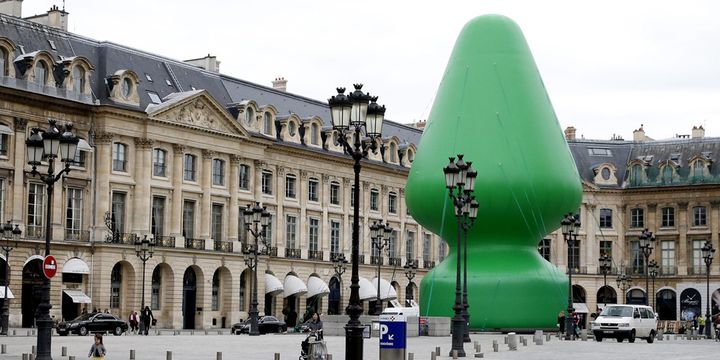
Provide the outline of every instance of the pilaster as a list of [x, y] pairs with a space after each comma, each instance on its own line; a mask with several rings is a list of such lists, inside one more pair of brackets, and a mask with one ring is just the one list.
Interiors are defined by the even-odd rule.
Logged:
[[155, 140], [145, 138], [134, 138], [135, 146], [135, 182], [133, 202], [132, 219], [132, 232], [141, 236], [150, 232], [151, 187], [150, 184], [152, 173], [152, 148]]
[[[206, 239], [210, 239], [211, 209], [211, 199], [212, 177], [212, 160], [216, 154], [212, 151], [204, 150], [202, 152], [202, 171], [200, 175], [201, 179], [202, 179], [201, 184], [203, 195], [202, 194], [201, 205], [199, 210], [200, 218], [200, 227], [199, 238]], [[206, 249], [207, 247], [207, 242], [206, 243]]]
[[170, 229], [170, 236], [174, 236], [178, 240], [182, 234], [182, 220], [183, 194], [182, 189], [184, 170], [184, 154], [186, 147], [182, 145], [175, 144], [173, 147], [173, 165], [172, 174], [173, 196], [170, 204], [171, 210]]

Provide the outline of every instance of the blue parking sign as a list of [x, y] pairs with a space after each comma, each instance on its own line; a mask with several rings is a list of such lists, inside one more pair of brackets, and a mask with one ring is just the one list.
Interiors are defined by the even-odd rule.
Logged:
[[406, 349], [406, 323], [403, 315], [382, 315], [380, 318], [380, 349]]

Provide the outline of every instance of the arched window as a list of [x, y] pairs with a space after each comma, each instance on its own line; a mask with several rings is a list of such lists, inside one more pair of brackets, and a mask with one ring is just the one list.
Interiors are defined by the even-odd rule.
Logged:
[[319, 125], [315, 123], [314, 122], [311, 126], [310, 139], [311, 137], [311, 144], [316, 145], [320, 144], [319, 143]]
[[35, 82], [39, 84], [41, 87], [46, 86], [47, 80], [48, 67], [44, 61], [38, 61], [35, 66]]
[[697, 178], [702, 178], [704, 175], [705, 162], [702, 160], [697, 159], [699, 160], [694, 161], [693, 166], [693, 176]]
[[167, 152], [163, 149], [155, 148], [153, 151], [153, 176], [157, 176], [164, 177], [166, 176], [166, 156]]
[[211, 301], [211, 305], [212, 311], [218, 311], [219, 309], [219, 293], [220, 283], [219, 274], [219, 270], [216, 270], [213, 276], [212, 283]]
[[641, 185], [643, 179], [642, 176], [643, 169], [641, 165], [637, 164], [634, 164], [631, 169], [631, 174], [630, 178], [632, 187], [633, 186], [637, 186]]
[[151, 296], [151, 309], [156, 310], [160, 309], [161, 291], [161, 286], [162, 278], [161, 269], [158, 265], [154, 270], [152, 275]]
[[288, 133], [291, 137], [295, 136], [297, 127], [296, 128], [296, 124], [292, 121], [289, 121], [288, 124]]
[[120, 308], [121, 291], [122, 279], [122, 265], [118, 263], [113, 268], [111, 272], [111, 283], [110, 304], [110, 308], [116, 309]]
[[255, 116], [254, 111], [254, 109], [248, 106], [245, 111], [245, 122], [249, 125], [251, 125], [253, 120]]
[[264, 120], [263, 133], [267, 135], [272, 135], [273, 131], [272, 114], [269, 112], [265, 112], [264, 115]]
[[389, 155], [389, 160], [392, 164], [393, 163], [397, 162], [397, 147], [395, 143], [390, 143], [389, 150], [390, 154]]
[[132, 91], [132, 83], [131, 79], [127, 78], [124, 78], [121, 85], [121, 94], [125, 99], [129, 98]]
[[611, 175], [611, 171], [610, 168], [606, 167], [603, 167], [601, 171], [601, 175], [603, 180], [609, 180]]
[[77, 93], [82, 93], [85, 88], [85, 71], [83, 67], [79, 65], [75, 65], [72, 70], [73, 86], [73, 91]]
[[240, 277], [239, 296], [239, 310], [242, 311], [246, 311], [245, 304], [245, 297], [247, 285], [246, 279], [246, 275], [250, 272], [247, 270], [242, 273]]
[[9, 58], [9, 54], [7, 50], [3, 47], [0, 47], [0, 75], [3, 76], [8, 76], [9, 74], [9, 64], [11, 63]]
[[673, 168], [669, 165], [665, 165], [662, 170], [662, 182], [665, 183], [672, 183], [673, 175]]

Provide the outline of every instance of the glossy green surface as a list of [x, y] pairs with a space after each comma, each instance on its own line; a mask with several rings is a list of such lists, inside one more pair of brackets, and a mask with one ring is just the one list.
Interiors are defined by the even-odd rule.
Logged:
[[450, 157], [462, 152], [478, 171], [475, 193], [480, 204], [478, 220], [470, 231], [468, 243], [468, 281], [471, 328], [483, 329], [555, 328], [558, 311], [567, 307], [567, 276], [538, 254], [537, 245], [542, 238], [558, 227], [564, 214], [578, 208], [582, 192], [578, 173], [531, 53], [519, 27], [510, 19], [495, 14], [475, 18], [464, 27], [457, 40], [430, 114], [406, 187], [407, 203], [413, 217], [423, 226], [446, 239], [450, 248], [447, 258], [422, 279], [421, 290], [421, 316], [452, 316], [455, 286], [457, 224], [444, 184], [443, 168]]

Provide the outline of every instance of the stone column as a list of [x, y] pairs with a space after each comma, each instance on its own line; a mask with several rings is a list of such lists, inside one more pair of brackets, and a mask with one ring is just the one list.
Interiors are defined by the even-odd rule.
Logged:
[[687, 229], [688, 231], [687, 210], [688, 202], [679, 202], [677, 207], [676, 226], [679, 236], [678, 241], [677, 258], [678, 262], [677, 264], [678, 268], [677, 275], [688, 275], [688, 266], [692, 264], [692, 260], [688, 261], [691, 256], [692, 247], [688, 248]]
[[[720, 229], [720, 200], [711, 200], [710, 203], [710, 215], [708, 221], [710, 222], [711, 236], [711, 240], [714, 249], [720, 249], [720, 241], [719, 237]], [[713, 268], [718, 269], [718, 267], [716, 266], [711, 268], [711, 275], [717, 275], [720, 271], [716, 272], [712, 271]]]
[[298, 187], [297, 191], [298, 201], [300, 207], [300, 211], [296, 233], [297, 233], [296, 246], [297, 248], [301, 249], [301, 257], [307, 259], [309, 252], [308, 225], [307, 213], [308, 189], [309, 185], [308, 174], [306, 170], [299, 170]]
[[286, 241], [285, 240], [285, 216], [284, 212], [285, 184], [285, 169], [281, 166], [276, 166], [273, 197], [275, 197], [277, 206], [276, 213], [276, 227], [274, 233], [275, 238], [277, 239], [276, 244], [278, 251], [278, 257], [284, 257]]
[[112, 151], [111, 146], [114, 134], [107, 132], [99, 132], [94, 135], [94, 141], [97, 161], [94, 165], [97, 173], [95, 183], [93, 184], [96, 198], [95, 213], [95, 223], [93, 226], [94, 236], [94, 240], [99, 241], [103, 241], [108, 229], [105, 223], [105, 214], [111, 212], [110, 185], [110, 175], [112, 163]]
[[241, 248], [240, 244], [238, 242], [238, 234], [239, 206], [238, 202], [239, 180], [239, 168], [241, 161], [241, 157], [236, 155], [230, 155], [230, 169], [229, 174], [230, 177], [228, 182], [230, 197], [229, 207], [228, 215], [229, 213], [227, 239], [234, 243], [233, 248], [234, 252], [240, 252]]
[[330, 226], [328, 209], [330, 205], [330, 179], [328, 175], [323, 174], [321, 180], [322, 193], [321, 204], [322, 212], [319, 238], [318, 249], [323, 252], [324, 259], [332, 260], [329, 253], [330, 252], [329, 241], [329, 230]]
[[[206, 239], [210, 239], [211, 209], [211, 198], [212, 176], [212, 161], [215, 155], [214, 151], [206, 150], [202, 150], [202, 170], [200, 175], [201, 177], [202, 197], [199, 211], [200, 217], [200, 230], [198, 238]], [[208, 241], [206, 241], [206, 250], [208, 247]]]
[[[341, 222], [342, 229], [341, 230], [341, 242], [339, 243], [338, 250], [341, 254], [347, 251], [346, 257], [349, 261], [352, 252], [353, 220], [350, 215], [354, 213], [352, 205], [352, 188], [353, 182], [348, 178], [342, 178], [341, 181], [342, 202], [343, 214]], [[328, 221], [328, 227], [330, 227], [330, 223]]]
[[184, 154], [186, 147], [182, 145], [174, 144], [173, 147], [173, 157], [172, 180], [173, 189], [172, 196], [170, 203], [171, 208], [170, 231], [170, 236], [176, 237], [176, 243], [182, 235], [183, 198], [182, 188], [184, 172]]
[[254, 193], [259, 200], [262, 196], [262, 172], [265, 165], [263, 161], [257, 160], [253, 160], [254, 167], [253, 171], [254, 179]]
[[25, 143], [26, 139], [27, 119], [15, 117], [14, 120], [15, 140], [14, 157], [14, 169], [12, 187], [12, 196], [7, 198], [12, 202], [8, 205], [12, 210], [12, 214], [7, 214], [6, 218], [14, 223], [20, 224], [24, 224], [24, 212], [23, 205], [25, 204], [24, 199], [24, 176], [23, 169], [25, 169], [27, 152]]
[[134, 215], [128, 217], [132, 222], [132, 232], [136, 234], [142, 238], [142, 235], [150, 233], [151, 186], [150, 184], [152, 175], [152, 151], [154, 140], [146, 138], [135, 138], [135, 164], [134, 175], [135, 183], [133, 201], [133, 208], [130, 213]]

